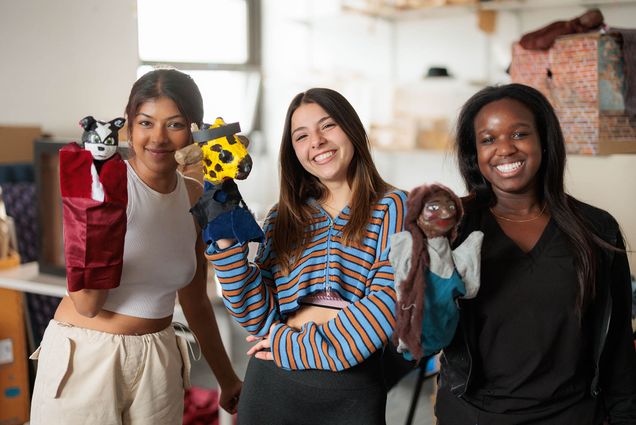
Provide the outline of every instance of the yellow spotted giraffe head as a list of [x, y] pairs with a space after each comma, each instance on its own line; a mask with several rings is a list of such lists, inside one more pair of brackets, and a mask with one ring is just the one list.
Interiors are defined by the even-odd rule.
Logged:
[[204, 124], [201, 129], [192, 133], [194, 141], [198, 143], [203, 153], [204, 179], [214, 184], [218, 184], [228, 179], [244, 180], [249, 174], [252, 167], [252, 160], [247, 150], [249, 142], [246, 137], [237, 135], [240, 130], [239, 122], [226, 124], [219, 116], [212, 125]]

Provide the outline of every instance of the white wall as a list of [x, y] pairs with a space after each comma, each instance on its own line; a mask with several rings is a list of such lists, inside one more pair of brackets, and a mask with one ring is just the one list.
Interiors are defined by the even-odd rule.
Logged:
[[2, 63], [0, 74], [0, 124], [40, 124], [44, 131], [59, 137], [76, 137], [81, 133], [77, 122], [85, 116], [110, 117], [123, 116], [129, 90], [136, 77], [137, 53], [135, 2], [128, 0], [57, 0], [53, 1], [35, 0], [14, 1], [0, 0], [0, 56]]
[[[422, 81], [422, 76], [429, 66], [447, 66], [458, 82], [457, 86], [473, 87], [476, 92], [480, 83], [505, 83], [510, 81], [505, 71], [511, 59], [510, 45], [523, 34], [556, 20], [569, 19], [582, 13], [586, 9], [579, 7], [543, 9], [526, 9], [515, 12], [506, 11], [498, 13], [496, 30], [492, 35], [485, 35], [477, 27], [475, 14], [457, 14], [414, 20], [407, 20], [397, 23], [397, 85], [423, 88], [434, 83]], [[607, 210], [615, 216], [621, 225], [631, 249], [636, 250], [636, 155], [587, 156], [569, 155], [565, 184], [570, 193], [582, 200]], [[440, 152], [425, 151], [414, 154], [394, 153], [376, 153], [382, 172], [400, 186], [410, 188], [427, 181], [441, 180], [460, 192], [464, 192], [461, 181], [451, 158]], [[636, 4], [600, 6], [608, 25], [618, 27], [633, 27], [636, 20]], [[631, 268], [636, 273], [636, 253], [629, 253]], [[427, 102], [435, 106], [439, 101], [433, 96]], [[461, 106], [462, 101], [457, 101], [457, 111]]]
[[[568, 19], [582, 12], [576, 7], [499, 13], [495, 34], [486, 36], [477, 29], [475, 15], [463, 12], [395, 23], [354, 14], [340, 14], [340, 0], [262, 0], [263, 24], [264, 134], [269, 154], [256, 158], [253, 175], [240, 186], [250, 206], [261, 214], [278, 198], [276, 158], [286, 108], [293, 95], [312, 86], [328, 86], [339, 90], [351, 101], [367, 127], [374, 123], [391, 123], [393, 107], [393, 89], [398, 86], [418, 85], [428, 66], [446, 65], [464, 86], [462, 90], [475, 91], [484, 81], [505, 82], [508, 76], [503, 72], [509, 61], [510, 43], [522, 34], [557, 19]], [[137, 68], [136, 2], [132, 0], [22, 0], [18, 1], [0, 0], [0, 56], [2, 60], [0, 71], [0, 124], [38, 124], [56, 137], [77, 137], [80, 133], [77, 123], [86, 114], [105, 117], [122, 114]], [[616, 155], [605, 157], [569, 157], [567, 186], [575, 196], [611, 211], [620, 222], [632, 247], [636, 249], [636, 188], [636, 155]], [[377, 150], [373, 153], [381, 172], [393, 185], [408, 189], [424, 182], [442, 181], [461, 193], [463, 188], [451, 156], [437, 151], [391, 152]], [[602, 9], [608, 24], [631, 27], [636, 20], [636, 5], [603, 5]], [[451, 107], [449, 99], [435, 96], [424, 98], [424, 105]], [[458, 109], [466, 92], [454, 93]], [[631, 254], [631, 266], [636, 271], [636, 254]]]

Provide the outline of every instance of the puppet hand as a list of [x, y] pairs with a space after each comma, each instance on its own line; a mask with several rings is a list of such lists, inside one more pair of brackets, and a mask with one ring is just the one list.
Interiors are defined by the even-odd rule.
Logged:
[[481, 248], [484, 235], [482, 231], [473, 231], [462, 244], [453, 251], [452, 255], [454, 264], [462, 279], [465, 285], [466, 294], [462, 297], [468, 299], [473, 298], [477, 295], [480, 285]]
[[247, 353], [248, 356], [253, 356], [258, 359], [264, 360], [268, 360], [273, 361], [273, 355], [271, 352], [271, 342], [270, 338], [273, 328], [277, 324], [273, 324], [270, 328], [269, 334], [264, 337], [258, 337], [251, 335], [247, 336], [246, 339], [247, 342], [254, 342], [258, 341], [255, 345], [250, 348]]
[[203, 160], [203, 153], [200, 147], [197, 143], [193, 143], [175, 152], [175, 159], [178, 164], [185, 166], [194, 164], [199, 163]]
[[230, 384], [221, 387], [221, 391], [219, 397], [219, 403], [220, 407], [227, 411], [228, 413], [233, 414], [237, 412], [237, 408], [242, 387], [242, 382], [238, 378]]

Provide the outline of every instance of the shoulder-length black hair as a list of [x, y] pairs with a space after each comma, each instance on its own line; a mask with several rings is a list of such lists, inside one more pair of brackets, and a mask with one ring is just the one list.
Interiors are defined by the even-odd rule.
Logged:
[[559, 121], [551, 104], [542, 93], [531, 87], [520, 84], [507, 85], [487, 87], [474, 94], [462, 107], [457, 124], [455, 146], [459, 169], [468, 191], [475, 194], [477, 204], [483, 207], [495, 205], [496, 201], [494, 192], [479, 170], [476, 144], [475, 117], [484, 106], [501, 99], [512, 99], [524, 105], [533, 114], [541, 145], [542, 158], [537, 178], [537, 193], [540, 201], [545, 202], [558, 227], [562, 230], [574, 249], [575, 265], [579, 285], [576, 306], [579, 313], [593, 299], [595, 292], [595, 277], [597, 266], [595, 245], [604, 245], [590, 231], [580, 211], [579, 202], [564, 192], [564, 177], [566, 157], [565, 142]]

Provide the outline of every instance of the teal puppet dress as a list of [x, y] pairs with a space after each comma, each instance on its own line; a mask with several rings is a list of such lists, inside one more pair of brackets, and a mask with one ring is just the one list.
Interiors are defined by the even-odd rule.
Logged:
[[[483, 240], [483, 232], [473, 231], [463, 243], [454, 250], [451, 250], [449, 239], [443, 236], [427, 239], [427, 249], [429, 256], [429, 265], [424, 272], [426, 285], [424, 292], [424, 305], [421, 329], [421, 346], [426, 357], [440, 351], [450, 343], [455, 333], [459, 319], [459, 312], [456, 301], [457, 298], [474, 298], [479, 290], [480, 282], [481, 245]], [[400, 284], [406, 279], [410, 271], [413, 241], [411, 233], [407, 231], [394, 234], [391, 238], [391, 251], [388, 257], [394, 269], [396, 290], [398, 299], [397, 308], [412, 308], [416, 306], [404, 306], [399, 302], [402, 292]], [[404, 341], [400, 340], [397, 349], [408, 360], [414, 359]]]

